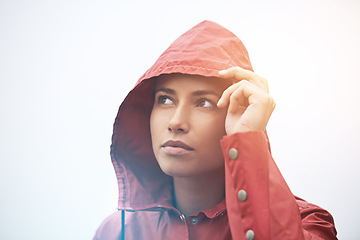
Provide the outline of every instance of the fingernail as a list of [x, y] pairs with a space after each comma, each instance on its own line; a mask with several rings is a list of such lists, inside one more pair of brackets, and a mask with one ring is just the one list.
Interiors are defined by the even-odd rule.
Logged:
[[218, 72], [220, 75], [227, 73], [226, 72], [226, 70], [222, 70]]

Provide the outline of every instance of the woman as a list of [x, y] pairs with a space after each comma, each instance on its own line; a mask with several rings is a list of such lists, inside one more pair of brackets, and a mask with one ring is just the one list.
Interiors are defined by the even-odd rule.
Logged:
[[106, 219], [98, 229], [94, 239], [285, 239], [337, 239], [333, 219], [328, 212], [299, 198], [293, 196], [272, 158], [265, 129], [275, 105], [268, 91], [267, 81], [254, 73], [246, 49], [242, 43], [233, 33], [213, 22], [203, 21], [181, 36], [164, 52], [156, 62], [140, 79], [121, 105], [114, 126], [111, 154], [119, 185], [119, 194], [118, 211]]

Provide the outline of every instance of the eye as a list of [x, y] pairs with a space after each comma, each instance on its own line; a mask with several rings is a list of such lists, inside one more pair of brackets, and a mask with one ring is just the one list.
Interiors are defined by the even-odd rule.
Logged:
[[210, 101], [205, 99], [201, 99], [197, 104], [198, 107], [209, 108], [213, 107], [215, 105]]
[[173, 104], [173, 100], [169, 97], [165, 95], [161, 95], [157, 97], [157, 103], [160, 105], [169, 105]]

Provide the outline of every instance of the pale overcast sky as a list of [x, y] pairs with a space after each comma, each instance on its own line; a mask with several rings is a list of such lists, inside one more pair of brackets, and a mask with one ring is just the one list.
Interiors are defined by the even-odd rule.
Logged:
[[154, 63], [157, 58], [177, 37], [196, 24], [206, 19], [217, 22], [235, 33], [247, 47], [255, 71], [268, 79], [271, 93], [278, 104], [267, 128], [274, 158], [294, 194], [330, 211], [334, 218], [340, 239], [349, 240], [360, 239], [360, 206], [360, 194], [357, 188], [360, 178], [360, 93], [360, 0], [253, 1], [145, 1], [101, 1], [69, 0], [41, 1], [1, 0], [0, 5], [0, 162], [0, 238], [13, 240], [28, 239], [76, 240], [91, 239], [102, 220], [116, 210], [118, 193], [115, 175], [110, 160], [109, 149], [112, 132], [112, 125], [120, 103], [139, 77]]

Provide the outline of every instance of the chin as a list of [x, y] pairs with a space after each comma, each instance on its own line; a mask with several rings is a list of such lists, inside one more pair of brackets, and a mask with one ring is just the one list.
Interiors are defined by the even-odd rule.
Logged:
[[214, 176], [215, 175], [223, 175], [225, 171], [223, 166], [219, 167], [213, 168], [204, 169], [204, 166], [189, 166], [191, 165], [183, 166], [178, 166], [180, 165], [174, 166], [164, 166], [160, 166], [162, 170], [165, 174], [174, 178], [180, 178], [205, 177], [205, 178]]
[[[189, 177], [194, 175], [195, 174], [193, 171], [189, 171], [186, 167], [182, 166], [174, 166], [175, 164], [172, 164], [159, 163], [161, 170], [167, 175], [173, 177]], [[180, 164], [176, 164], [177, 165], [179, 165]]]
[[161, 169], [166, 175], [173, 177], [179, 177], [179, 178], [207, 176], [211, 177], [211, 176], [220, 174], [224, 173], [224, 160], [222, 159], [218, 162], [211, 164], [211, 162], [205, 163], [199, 159], [192, 156], [188, 156], [172, 157], [167, 155], [157, 154], [156, 158]]

